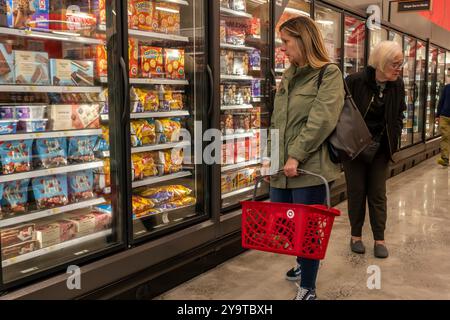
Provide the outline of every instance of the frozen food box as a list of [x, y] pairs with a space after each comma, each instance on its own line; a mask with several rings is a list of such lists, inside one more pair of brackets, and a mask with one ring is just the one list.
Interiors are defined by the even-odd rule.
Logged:
[[39, 242], [40, 248], [43, 248], [58, 244], [61, 242], [61, 228], [59, 223], [52, 223], [46, 225], [38, 226], [36, 229], [35, 236], [36, 234], [36, 240]]
[[29, 241], [21, 243], [12, 246], [6, 247], [2, 247], [2, 260], [14, 258], [34, 251], [38, 249], [39, 249], [39, 243], [36, 241]]
[[147, 78], [158, 78], [163, 77], [164, 73], [163, 53], [163, 49], [159, 47], [144, 46], [140, 46], [140, 56], [141, 64], [140, 62], [142, 77]]
[[164, 49], [166, 77], [170, 79], [185, 79], [185, 53], [183, 49]]
[[95, 225], [96, 219], [95, 215], [91, 214], [82, 215], [78, 215], [74, 214], [75, 215], [69, 215], [65, 220], [69, 221], [73, 223], [75, 227], [75, 235], [76, 237], [80, 237], [88, 235], [94, 233], [95, 229]]
[[41, 119], [45, 117], [46, 106], [44, 105], [32, 105], [30, 106], [16, 106], [15, 109], [15, 115], [16, 119], [20, 120], [33, 119]]
[[129, 39], [129, 77], [132, 78], [136, 78], [140, 75], [138, 73], [139, 71], [139, 41], [135, 39]]
[[222, 149], [222, 164], [225, 165], [229, 165], [234, 164], [234, 142], [231, 140], [224, 143], [223, 142]]
[[2, 247], [6, 247], [18, 244], [24, 242], [29, 241], [34, 239], [35, 224], [27, 224], [15, 227], [1, 230], [0, 232], [1, 244]]
[[46, 85], [50, 84], [49, 83], [48, 66], [49, 62], [48, 57], [48, 52], [41, 52], [25, 51], [13, 50], [14, 62], [14, 82], [17, 84]]
[[74, 238], [75, 236], [76, 230], [74, 222], [67, 220], [60, 220], [55, 222], [59, 225], [60, 231], [60, 242], [63, 242], [68, 241]]
[[98, 0], [98, 15], [97, 20], [98, 18], [98, 23], [103, 25], [106, 24], [106, 0]]
[[94, 86], [94, 61], [86, 60], [81, 61], [79, 60], [55, 59], [50, 59], [50, 67], [51, 79], [52, 85], [57, 86]]
[[92, 0], [51, 0], [51, 10], [49, 15], [51, 23], [49, 24], [49, 28], [53, 30], [65, 30], [85, 36], [92, 36], [93, 33], [97, 25], [97, 17], [98, 7], [93, 5]]
[[84, 129], [88, 128], [95, 129], [100, 128], [100, 104], [82, 104], [80, 105], [51, 105], [49, 113], [50, 126], [51, 130], [61, 130]]
[[96, 75], [98, 78], [103, 77], [107, 77], [107, 53], [106, 46], [102, 45], [98, 45], [96, 49]]
[[137, 29], [147, 31], [158, 31], [158, 12], [155, 7], [155, 3], [147, 0], [128, 0], [128, 11], [129, 27], [132, 29]]
[[235, 163], [238, 163], [245, 162], [245, 139], [237, 139], [235, 143]]
[[0, 84], [10, 84], [14, 83], [14, 58], [13, 54], [12, 45], [4, 43], [0, 43]]
[[7, 26], [11, 28], [29, 28], [48, 29], [49, 25], [48, 23], [49, 19], [49, 0], [7, 0]]
[[2, 106], [4, 107], [0, 107], [0, 120], [14, 120], [15, 118], [15, 107], [11, 106]]
[[95, 230], [93, 231], [97, 232], [109, 229], [111, 227], [112, 219], [112, 215], [111, 213], [97, 212], [95, 211], [91, 214], [95, 216]]
[[159, 3], [155, 4], [155, 9], [159, 16], [159, 31], [164, 33], [173, 34], [180, 34], [180, 6], [177, 4], [159, 2]]

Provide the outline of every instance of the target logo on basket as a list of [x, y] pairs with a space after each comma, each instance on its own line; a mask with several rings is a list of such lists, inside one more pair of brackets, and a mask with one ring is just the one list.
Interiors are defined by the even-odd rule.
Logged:
[[287, 211], [287, 216], [289, 219], [293, 219], [295, 215], [295, 212], [294, 211], [290, 209], [290, 210]]

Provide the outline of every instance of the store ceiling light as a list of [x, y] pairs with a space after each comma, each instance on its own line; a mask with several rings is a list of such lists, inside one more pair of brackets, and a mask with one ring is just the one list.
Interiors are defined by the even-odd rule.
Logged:
[[286, 12], [294, 14], [306, 16], [310, 17], [310, 14], [304, 11], [298, 9], [287, 7], [285, 8], [285, 12]]
[[333, 21], [329, 20], [316, 20], [316, 22], [324, 25], [333, 25], [334, 23]]
[[174, 13], [176, 14], [180, 13], [179, 10], [167, 8], [161, 7], [156, 7], [156, 10], [162, 11], [170, 13]]

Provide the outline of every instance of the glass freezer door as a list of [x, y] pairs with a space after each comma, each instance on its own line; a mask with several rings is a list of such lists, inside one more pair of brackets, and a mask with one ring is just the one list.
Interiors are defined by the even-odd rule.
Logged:
[[428, 56], [428, 71], [427, 88], [426, 111], [426, 124], [425, 131], [426, 139], [429, 139], [433, 137], [434, 126], [435, 108], [437, 102], [436, 98], [437, 82], [437, 73], [438, 67], [437, 63], [439, 50], [434, 46], [430, 46]]
[[321, 5], [315, 5], [315, 20], [321, 32], [328, 53], [332, 61], [340, 66], [341, 60], [341, 55], [342, 51], [341, 44], [341, 37], [342, 33], [341, 29], [342, 23], [342, 15], [341, 13]]
[[406, 36], [404, 38], [404, 54], [405, 64], [403, 68], [403, 78], [405, 86], [405, 96], [407, 109], [404, 115], [404, 124], [402, 132], [401, 141], [401, 148], [405, 148], [413, 143], [413, 124], [414, 106], [414, 102], [416, 98], [414, 78], [415, 76], [415, 60], [416, 50], [415, 52], [416, 39]]
[[[439, 49], [438, 57], [437, 62], [438, 63], [437, 70], [437, 76], [436, 80], [437, 80], [435, 92], [431, 94], [435, 94], [435, 100], [436, 102], [434, 108], [435, 106], [434, 114], [437, 115], [439, 101], [441, 94], [445, 86], [445, 76], [446, 72], [445, 65], [445, 54], [446, 56], [445, 50], [441, 49]], [[440, 134], [439, 131], [439, 122], [435, 120], [434, 125], [434, 137], [436, 137]]]
[[418, 40], [416, 43], [416, 70], [415, 79], [416, 97], [414, 107], [413, 135], [413, 143], [423, 142], [423, 130], [425, 122], [423, 118], [424, 114], [425, 102], [425, 96], [424, 96], [426, 88], [425, 84], [426, 52], [426, 43], [422, 41]]
[[350, 74], [364, 70], [365, 64], [365, 39], [366, 37], [365, 24], [364, 20], [359, 19], [355, 17], [349, 16], [345, 16], [344, 35], [344, 45], [345, 49], [344, 54], [344, 73], [345, 77]]
[[[222, 0], [220, 4], [220, 32], [219, 37], [220, 51], [220, 128], [222, 136], [221, 179], [221, 198], [223, 211], [239, 205], [240, 201], [251, 198], [256, 178], [260, 175], [261, 161], [261, 138], [260, 129], [269, 127], [270, 118], [268, 109], [269, 97], [266, 87], [269, 73], [269, 10], [270, 6], [268, 0], [250, 0], [234, 1]], [[258, 195], [268, 194], [267, 184], [263, 184], [259, 189]]]
[[122, 241], [122, 223], [117, 211], [117, 157], [115, 151], [110, 149], [110, 137], [108, 125], [108, 116], [114, 106], [108, 104], [107, 84], [98, 76], [108, 68], [105, 49], [106, 37], [99, 27], [106, 19], [106, 1], [67, 1], [47, 0], [43, 1], [24, 1], [13, 1], [7, 16], [7, 21], [0, 29], [0, 60], [1, 64], [0, 91], [0, 209], [1, 285], [11, 285], [53, 270], [94, 256]]
[[196, 142], [201, 141], [206, 91], [205, 67], [207, 54], [205, 44], [205, 1], [197, 0], [176, 0], [142, 1], [128, 0], [128, 31], [130, 102], [129, 108], [130, 122], [130, 145], [127, 151], [130, 158], [131, 200], [131, 212], [132, 240], [142, 240], [181, 225], [191, 224], [206, 217], [204, 192], [207, 187], [204, 167], [200, 161], [195, 161]]

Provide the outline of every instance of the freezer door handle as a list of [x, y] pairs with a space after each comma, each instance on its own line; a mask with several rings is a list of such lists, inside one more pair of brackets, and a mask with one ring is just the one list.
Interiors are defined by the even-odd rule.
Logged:
[[210, 65], [207, 65], [207, 71], [209, 79], [210, 90], [209, 95], [209, 105], [207, 114], [209, 119], [212, 115], [214, 100], [214, 84], [213, 73], [211, 68]]
[[127, 123], [127, 117], [129, 114], [128, 109], [129, 111], [129, 85], [127, 69], [125, 61], [123, 57], [121, 57], [120, 60], [120, 64], [122, 72], [123, 81], [124, 89], [124, 103], [122, 117], [122, 123]]

